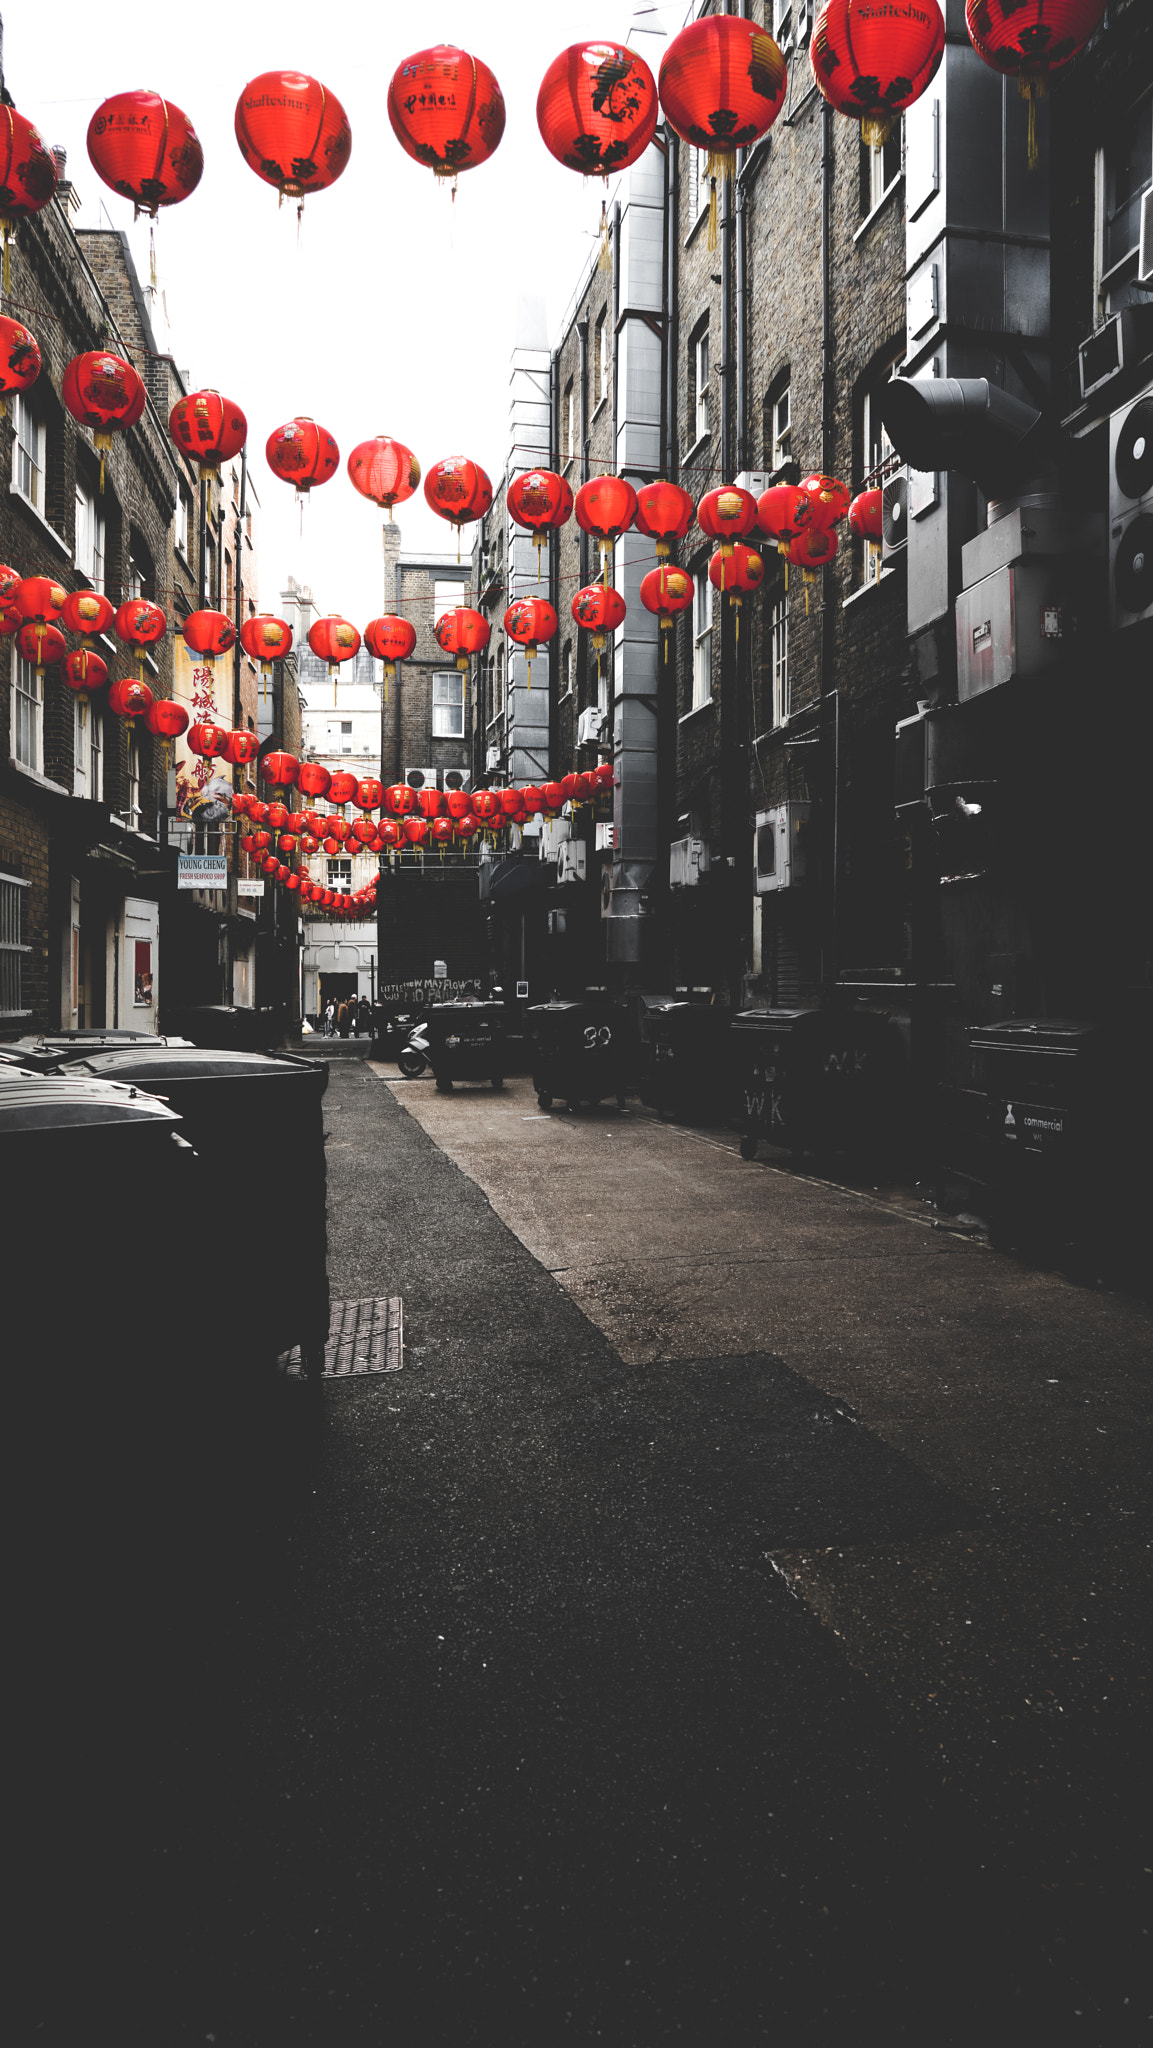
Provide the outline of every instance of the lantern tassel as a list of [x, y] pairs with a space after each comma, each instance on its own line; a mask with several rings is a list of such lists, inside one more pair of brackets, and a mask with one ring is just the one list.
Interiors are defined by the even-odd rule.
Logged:
[[1035, 171], [1039, 162], [1039, 151], [1036, 122], [1036, 101], [1045, 94], [1045, 78], [1031, 78], [1018, 74], [1018, 89], [1020, 96], [1026, 99], [1028, 108], [1027, 147], [1027, 159], [1029, 171]]
[[612, 253], [606, 200], [602, 199], [602, 209], [600, 233], [600, 247], [598, 261], [598, 270], [604, 274], [612, 271]]

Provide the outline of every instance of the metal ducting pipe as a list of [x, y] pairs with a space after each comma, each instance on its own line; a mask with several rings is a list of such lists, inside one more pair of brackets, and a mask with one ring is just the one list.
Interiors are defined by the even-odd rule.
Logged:
[[918, 471], [953, 470], [971, 478], [991, 501], [1004, 500], [1044, 474], [1051, 435], [1048, 422], [1036, 409], [986, 379], [893, 379], [884, 388], [881, 400], [882, 421], [900, 457]]

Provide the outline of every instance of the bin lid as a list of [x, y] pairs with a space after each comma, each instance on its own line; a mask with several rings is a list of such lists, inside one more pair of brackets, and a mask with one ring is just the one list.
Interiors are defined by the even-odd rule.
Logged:
[[0, 1057], [42, 1073], [53, 1072], [87, 1059], [94, 1053], [107, 1049], [143, 1050], [155, 1047], [190, 1045], [191, 1041], [175, 1037], [163, 1037], [127, 1031], [95, 1030], [41, 1035], [20, 1040], [11, 1045], [0, 1047]]
[[1087, 1050], [1092, 1040], [1110, 1027], [1097, 1020], [1050, 1018], [1031, 1019], [1012, 1018], [976, 1028], [969, 1033], [971, 1047], [999, 1050], [1045, 1050], [1068, 1056]]
[[822, 1014], [817, 1005], [807, 1005], [793, 1008], [785, 1006], [753, 1008], [735, 1014], [732, 1019], [733, 1028], [755, 1031], [762, 1030], [790, 1030], [801, 1021]]
[[324, 1062], [299, 1055], [265, 1053], [196, 1046], [185, 1040], [145, 1045], [110, 1048], [92, 1053], [78, 1065], [85, 1073], [111, 1081], [124, 1082], [139, 1081], [162, 1092], [168, 1083], [236, 1081], [262, 1082], [315, 1078], [321, 1081], [321, 1093], [327, 1084], [328, 1070]]
[[0, 1072], [0, 1138], [98, 1126], [179, 1124], [180, 1116], [155, 1096], [138, 1088], [92, 1077], [29, 1074], [9, 1068]]

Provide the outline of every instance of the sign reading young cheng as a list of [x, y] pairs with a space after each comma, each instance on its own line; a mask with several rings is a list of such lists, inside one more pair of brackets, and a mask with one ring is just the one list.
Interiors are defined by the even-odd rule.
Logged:
[[213, 855], [179, 854], [178, 859], [178, 890], [201, 889], [226, 891], [228, 886], [228, 858], [222, 854]]

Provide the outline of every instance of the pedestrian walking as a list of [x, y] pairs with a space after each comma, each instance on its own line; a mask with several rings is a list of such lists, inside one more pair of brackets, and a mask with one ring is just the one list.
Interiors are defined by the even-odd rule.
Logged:
[[347, 1001], [342, 999], [337, 1009], [336, 1016], [336, 1024], [338, 1033], [343, 1039], [348, 1037], [350, 1028], [349, 1007]]
[[325, 1035], [331, 1036], [335, 1034], [336, 1022], [336, 1006], [334, 1001], [330, 999], [324, 1011], [324, 1029]]
[[372, 1036], [372, 1015], [370, 1006], [367, 999], [361, 996], [357, 1011], [357, 1035], [363, 1034]]

